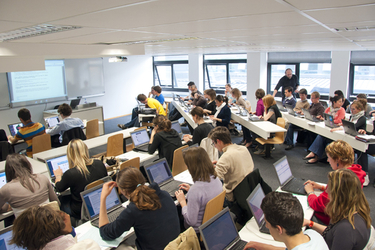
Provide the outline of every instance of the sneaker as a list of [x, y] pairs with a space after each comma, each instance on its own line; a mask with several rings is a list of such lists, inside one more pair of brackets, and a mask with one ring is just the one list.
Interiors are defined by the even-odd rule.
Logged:
[[284, 149], [286, 150], [290, 150], [295, 146], [291, 145], [286, 145], [288, 146]]
[[364, 184], [363, 182], [363, 186], [368, 186], [370, 181], [369, 178], [368, 174], [366, 174]]
[[117, 125], [120, 129], [124, 129], [123, 130], [128, 128], [123, 124], [119, 124]]

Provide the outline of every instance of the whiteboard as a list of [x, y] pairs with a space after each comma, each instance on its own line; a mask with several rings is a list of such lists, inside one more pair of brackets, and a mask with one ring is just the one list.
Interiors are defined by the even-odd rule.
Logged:
[[65, 71], [67, 90], [69, 99], [77, 98], [78, 96], [83, 97], [95, 96], [100, 95], [104, 95], [105, 91], [104, 81], [103, 66], [103, 58], [89, 58], [87, 59], [65, 59]]
[[8, 86], [7, 77], [6, 73], [0, 73], [0, 108], [5, 107], [9, 107], [9, 103], [10, 103], [9, 99], [9, 95]]

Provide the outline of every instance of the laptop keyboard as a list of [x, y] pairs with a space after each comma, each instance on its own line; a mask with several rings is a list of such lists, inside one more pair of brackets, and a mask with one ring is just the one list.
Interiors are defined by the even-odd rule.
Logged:
[[290, 190], [291, 192], [296, 191], [304, 192], [304, 181], [300, 179], [294, 178], [293, 179], [288, 182], [288, 183], [283, 186], [283, 190]]
[[[239, 241], [229, 249], [233, 250], [243, 250], [247, 243], [248, 242], [246, 242], [242, 240]], [[252, 249], [254, 248], [249, 248]]]
[[[120, 207], [112, 211], [108, 214], [108, 218], [110, 223], [116, 220], [116, 219], [125, 208], [124, 207]], [[96, 227], [99, 227], [99, 220], [98, 218], [92, 221], [91, 222], [92, 225]]]
[[162, 190], [166, 191], [167, 192], [173, 197], [175, 197], [175, 193], [178, 189], [179, 191], [179, 186], [180, 182], [173, 181], [171, 182], [170, 182], [162, 186]]

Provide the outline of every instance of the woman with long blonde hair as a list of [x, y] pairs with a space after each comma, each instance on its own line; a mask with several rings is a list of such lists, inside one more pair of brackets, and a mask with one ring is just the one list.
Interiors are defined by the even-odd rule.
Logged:
[[90, 159], [86, 144], [81, 139], [72, 139], [67, 146], [67, 154], [69, 169], [64, 173], [60, 168], [53, 171], [56, 177], [55, 189], [59, 192], [62, 192], [69, 188], [71, 192], [71, 197], [70, 201], [66, 200], [62, 202], [62, 209], [76, 219], [81, 219], [81, 211], [82, 201], [80, 196], [80, 192], [84, 191], [85, 186], [92, 182], [104, 177], [108, 175], [105, 165], [99, 160]]

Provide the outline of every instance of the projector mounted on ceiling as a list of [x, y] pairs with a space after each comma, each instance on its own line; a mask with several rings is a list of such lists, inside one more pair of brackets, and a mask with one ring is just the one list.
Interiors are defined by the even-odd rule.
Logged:
[[115, 62], [127, 62], [127, 57], [119, 56], [115, 56], [117, 57], [113, 57], [109, 58], [109, 61], [110, 63]]

